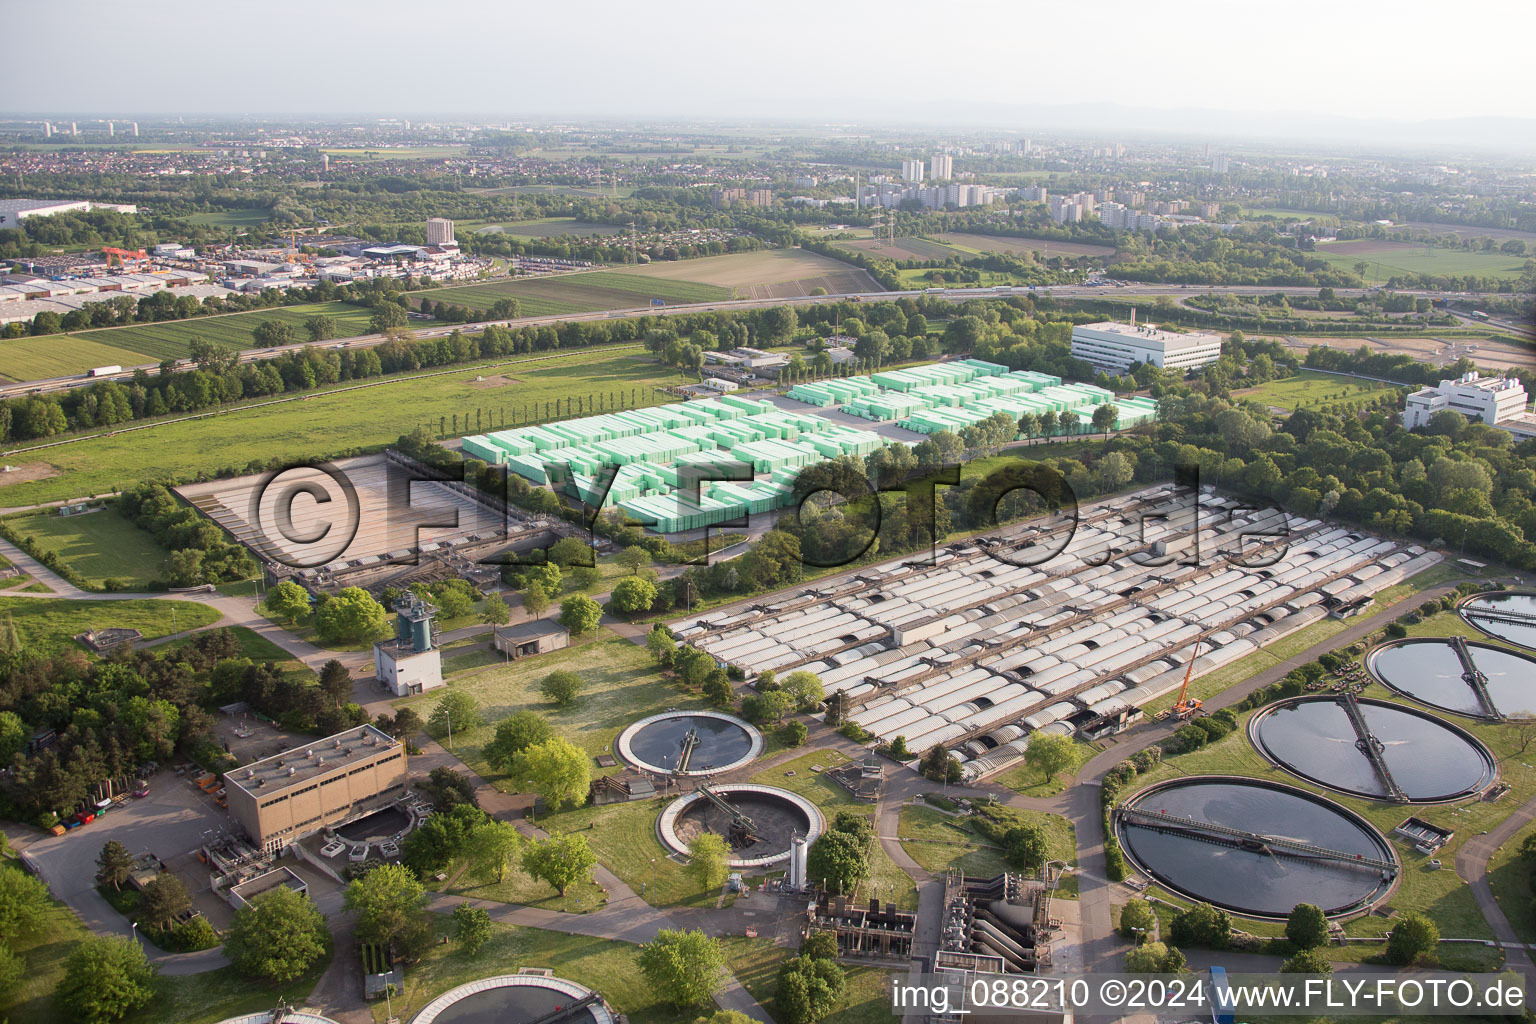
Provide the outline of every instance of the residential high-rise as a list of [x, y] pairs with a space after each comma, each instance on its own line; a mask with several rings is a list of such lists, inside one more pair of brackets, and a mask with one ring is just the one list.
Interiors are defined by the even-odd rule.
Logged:
[[428, 245], [439, 246], [455, 242], [453, 221], [445, 218], [429, 218], [426, 225], [426, 237]]
[[936, 181], [947, 181], [953, 178], [953, 158], [946, 154], [937, 154], [932, 158], [931, 167], [931, 178]]
[[921, 182], [924, 178], [924, 164], [922, 160], [910, 159], [902, 162], [902, 179], [909, 182]]

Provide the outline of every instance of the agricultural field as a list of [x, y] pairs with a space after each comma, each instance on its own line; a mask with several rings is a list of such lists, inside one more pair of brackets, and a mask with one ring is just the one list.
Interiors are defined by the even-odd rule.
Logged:
[[[305, 340], [304, 321], [314, 315], [328, 315], [337, 321], [337, 336], [341, 338], [369, 333], [370, 310], [338, 301], [281, 307], [189, 319], [94, 329], [73, 334], [33, 337], [0, 341], [0, 377], [18, 381], [36, 380], [81, 373], [94, 367], [114, 364], [129, 366], [189, 356], [191, 338], [198, 337], [231, 351], [254, 348], [253, 330], [265, 319], [290, 324], [298, 341]], [[430, 326], [437, 321], [414, 321], [412, 326]]]
[[1257, 387], [1238, 392], [1236, 397], [1261, 401], [1272, 407], [1290, 411], [1311, 406], [1344, 404], [1356, 405], [1382, 397], [1384, 392], [1395, 390], [1388, 385], [1310, 370], [1302, 370], [1292, 377], [1268, 382]]
[[[624, 271], [595, 271], [539, 277], [508, 279], [459, 287], [438, 289], [422, 295], [436, 302], [445, 301], [485, 310], [502, 298], [518, 298], [522, 316], [554, 316], [578, 313], [647, 307], [654, 298], [669, 303], [696, 303], [728, 299], [732, 294], [724, 288], [690, 280], [643, 276], [643, 268], [631, 268]], [[699, 261], [687, 261], [687, 266]]]
[[1474, 275], [1504, 279], [1515, 279], [1521, 275], [1527, 257], [1498, 253], [1473, 252], [1459, 249], [1437, 248], [1408, 243], [1373, 240], [1318, 243], [1314, 255], [1342, 268], [1352, 270], [1358, 261], [1368, 263], [1364, 276], [1368, 283], [1382, 283], [1395, 276], [1407, 274], [1450, 275]]
[[1352, 352], [1363, 346], [1384, 354], [1408, 354], [1417, 361], [1433, 365], [1446, 365], [1464, 356], [1473, 360], [1481, 367], [1499, 369], [1519, 367], [1528, 368], [1536, 364], [1536, 352], [1530, 346], [1486, 335], [1440, 329], [1433, 335], [1393, 336], [1283, 336], [1270, 338], [1303, 355], [1311, 346], [1322, 346]]
[[144, 352], [99, 341], [82, 335], [50, 335], [0, 340], [0, 377], [15, 382], [42, 380], [80, 373], [95, 367], [114, 365], [131, 366], [149, 361]]
[[155, 542], [154, 538], [121, 515], [115, 502], [111, 502], [99, 511], [62, 517], [53, 509], [7, 517], [6, 523], [19, 535], [32, 538], [40, 550], [56, 552], [63, 563], [98, 587], [110, 578], [120, 581], [124, 590], [143, 590], [153, 581], [165, 579], [164, 565], [169, 553]]
[[313, 315], [327, 315], [337, 320], [337, 337], [344, 337], [369, 333], [370, 309], [341, 302], [327, 302], [280, 307], [184, 320], [106, 328], [82, 332], [75, 336], [103, 342], [139, 352], [153, 359], [187, 356], [190, 339], [196, 336], [230, 350], [254, 348], [252, 332], [264, 320], [273, 320], [289, 324], [294, 330], [297, 340], [304, 340], [303, 323]]
[[812, 294], [816, 288], [823, 288], [829, 295], [883, 290], [865, 271], [806, 250], [791, 248], [734, 254], [655, 264], [634, 268], [633, 273], [654, 279], [683, 280], [730, 289], [735, 298], [752, 299], [788, 298]]
[[920, 237], [898, 237], [891, 240], [876, 238], [840, 241], [836, 243], [840, 247], [861, 252], [873, 257], [886, 258], [900, 261], [911, 260], [946, 260], [952, 257], [962, 257], [966, 254], [958, 249], [940, 242]]
[[1058, 256], [1096, 256], [1109, 257], [1115, 254], [1115, 247], [1088, 243], [1004, 236], [994, 236], [952, 232], [945, 232], [938, 237], [953, 247], [978, 253], [999, 253], [1015, 255], [1031, 251], [1041, 257]]
[[219, 227], [234, 228], [249, 228], [263, 223], [270, 217], [270, 211], [264, 208], [223, 210], [190, 215], [184, 219], [196, 224]]
[[624, 230], [619, 226], [589, 222], [567, 217], [551, 217], [531, 220], [489, 224], [466, 227], [479, 233], [500, 234], [521, 238], [547, 238], [567, 235], [585, 237], [617, 235]]
[[72, 637], [90, 629], [114, 627], [138, 629], [146, 639], [153, 639], [177, 632], [209, 626], [221, 617], [218, 611], [200, 603], [180, 600], [150, 599], [102, 600], [0, 596], [0, 615], [13, 621], [24, 645], [49, 651], [78, 649]]
[[455, 367], [451, 371], [382, 379], [365, 385], [350, 384], [281, 401], [237, 407], [203, 417], [90, 436], [25, 455], [9, 454], [8, 459], [26, 478], [0, 488], [0, 504], [18, 506], [118, 490], [144, 479], [162, 479], [172, 473], [184, 478], [244, 465], [253, 459], [303, 459], [389, 443], [421, 425], [433, 428], [485, 409], [500, 422], [531, 413], [536, 420], [543, 404], [578, 395], [604, 396], [606, 402], [632, 407], [656, 404], [663, 397], [654, 389], [682, 383], [683, 375], [640, 356], [638, 345], [592, 351], [556, 353]]

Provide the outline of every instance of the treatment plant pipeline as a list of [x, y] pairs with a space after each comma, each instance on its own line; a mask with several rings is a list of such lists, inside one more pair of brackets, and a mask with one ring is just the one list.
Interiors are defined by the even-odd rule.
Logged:
[[1182, 895], [1249, 916], [1280, 919], [1301, 902], [1316, 904], [1332, 917], [1368, 907], [1387, 893], [1400, 868], [1386, 839], [1364, 819], [1336, 803], [1295, 788], [1266, 781], [1218, 776], [1184, 778], [1154, 785], [1125, 801], [1114, 813], [1114, 831], [1128, 859], [1158, 883]]
[[1474, 596], [1459, 606], [1459, 612], [1464, 621], [1485, 634], [1531, 650], [1536, 650], [1536, 592], [1506, 592]]
[[1248, 721], [1249, 737], [1261, 754], [1285, 770], [1324, 787], [1367, 799], [1414, 803], [1444, 801], [1475, 795], [1492, 783], [1496, 775], [1495, 761], [1485, 746], [1464, 731], [1427, 713], [1378, 700], [1356, 698], [1351, 694], [1296, 697], [1264, 707]]
[[1461, 715], [1488, 720], [1536, 717], [1536, 658], [1457, 636], [1449, 638], [1413, 638], [1386, 643], [1367, 654], [1365, 665], [1371, 675], [1386, 686], [1429, 707]]

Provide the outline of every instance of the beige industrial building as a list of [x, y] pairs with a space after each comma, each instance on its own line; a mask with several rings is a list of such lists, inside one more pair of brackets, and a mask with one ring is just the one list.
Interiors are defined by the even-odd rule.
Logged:
[[515, 658], [552, 652], [569, 646], [570, 632], [553, 620], [538, 619], [518, 624], [493, 627], [493, 645], [496, 650]]
[[272, 853], [322, 828], [341, 824], [389, 805], [404, 794], [408, 782], [407, 760], [403, 744], [372, 725], [362, 725], [228, 772], [225, 781], [229, 813], [257, 846]]

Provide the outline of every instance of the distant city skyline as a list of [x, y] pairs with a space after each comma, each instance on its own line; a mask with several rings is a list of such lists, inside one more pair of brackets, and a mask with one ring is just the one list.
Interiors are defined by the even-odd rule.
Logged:
[[[1294, 135], [1308, 116], [1405, 122], [1536, 117], [1521, 60], [1490, 57], [1469, 70], [1467, 50], [1483, 38], [1531, 38], [1536, 7], [1475, 0], [1451, 10], [1416, 0], [1391, 9], [1303, 0], [1258, 13], [1202, 0], [1156, 6], [1112, 1], [1062, 25], [1056, 6], [979, 0], [954, 19], [924, 17], [917, 5], [900, 2], [879, 9], [791, 1], [734, 28], [718, 6], [692, 0], [646, 5], [601, 2], [581, 9], [464, 1], [434, 7], [394, 0], [339, 0], [325, 5], [272, 0], [261, 19], [230, 17], [225, 9], [152, 2], [139, 5], [133, 18], [104, 17], [107, 5], [22, 5], [6, 11], [8, 35], [40, 44], [10, 48], [1, 110], [13, 114], [91, 111], [128, 115], [265, 112], [309, 116], [350, 113], [413, 115], [447, 112], [504, 116], [778, 118], [824, 122], [873, 118], [933, 121], [948, 112], [956, 124], [1026, 116], [1031, 107], [1091, 110], [1106, 104], [1152, 111], [1275, 114], [1276, 133], [1258, 119], [1251, 132]], [[1454, 54], [1446, 51], [1450, 20], [1467, 27]]]

